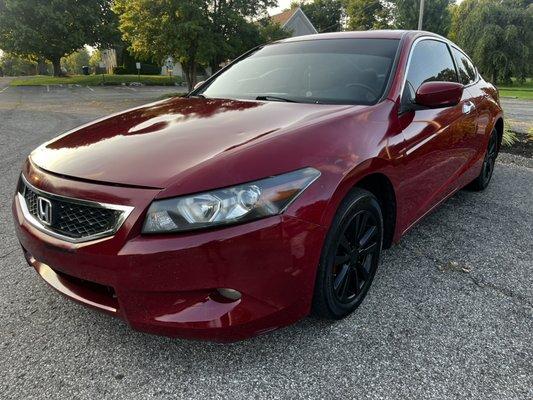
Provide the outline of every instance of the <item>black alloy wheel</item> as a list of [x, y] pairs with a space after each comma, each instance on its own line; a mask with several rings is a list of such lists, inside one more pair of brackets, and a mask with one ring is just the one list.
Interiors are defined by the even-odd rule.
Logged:
[[490, 138], [488, 148], [484, 159], [482, 173], [484, 181], [488, 183], [492, 176], [497, 155], [498, 151], [497, 150], [498, 146], [497, 139], [497, 135], [493, 133]]
[[494, 170], [496, 160], [498, 153], [499, 148], [498, 139], [498, 132], [494, 129], [491, 134], [487, 148], [484, 158], [481, 171], [479, 175], [468, 187], [473, 190], [480, 191], [485, 189], [489, 184], [491, 180]]
[[345, 200], [338, 211], [325, 243], [317, 277], [313, 302], [314, 313], [323, 317], [336, 319], [344, 317], [356, 309], [366, 295], [376, 272], [382, 245], [383, 235], [383, 221], [380, 206], [374, 195], [366, 190], [355, 188]]
[[335, 243], [337, 250], [332, 269], [334, 294], [339, 302], [345, 304], [352, 302], [361, 292], [363, 287], [368, 283], [373, 256], [379, 248], [377, 233], [378, 233], [377, 222], [373, 214], [366, 210], [361, 210], [350, 218], [344, 225], [343, 232]]

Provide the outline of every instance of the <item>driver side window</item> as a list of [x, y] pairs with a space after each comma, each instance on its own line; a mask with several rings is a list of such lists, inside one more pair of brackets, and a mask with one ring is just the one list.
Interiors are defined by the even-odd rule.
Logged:
[[443, 42], [435, 40], [422, 40], [416, 44], [412, 52], [408, 70], [404, 92], [402, 96], [402, 102], [409, 101], [413, 101], [417, 90], [423, 83], [433, 81], [439, 81], [458, 82], [457, 75], [453, 60], [447, 45]]

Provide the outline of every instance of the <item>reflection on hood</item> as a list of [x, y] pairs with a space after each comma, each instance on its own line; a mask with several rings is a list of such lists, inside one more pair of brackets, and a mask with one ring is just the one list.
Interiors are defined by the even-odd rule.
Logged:
[[123, 136], [145, 134], [162, 131], [174, 125], [192, 120], [212, 117], [217, 114], [246, 110], [264, 105], [264, 103], [221, 99], [206, 99], [178, 98], [169, 100], [161, 104], [126, 112], [114, 117], [110, 120], [105, 120], [84, 128], [83, 135], [69, 134], [47, 144], [46, 148], [52, 149], [71, 148], [90, 145], [119, 135]]

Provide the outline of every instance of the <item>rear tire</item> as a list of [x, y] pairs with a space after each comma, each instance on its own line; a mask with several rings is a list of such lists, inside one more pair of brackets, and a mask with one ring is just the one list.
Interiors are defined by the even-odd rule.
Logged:
[[377, 269], [383, 241], [383, 217], [378, 201], [372, 193], [359, 188], [354, 188], [343, 201], [337, 212], [324, 244], [317, 275], [313, 300], [313, 315], [330, 319], [341, 319], [354, 311], [364, 299], [369, 289]]
[[499, 148], [498, 141], [498, 133], [495, 128], [491, 134], [485, 155], [481, 171], [478, 177], [467, 186], [468, 189], [476, 191], [481, 191], [485, 190], [488, 186], [492, 177], [494, 169], [495, 163], [498, 153]]

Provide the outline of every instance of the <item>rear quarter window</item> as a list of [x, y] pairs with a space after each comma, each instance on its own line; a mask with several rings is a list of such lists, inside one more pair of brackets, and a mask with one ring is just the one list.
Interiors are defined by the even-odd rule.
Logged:
[[452, 47], [452, 51], [454, 55], [456, 62], [458, 68], [459, 74], [460, 83], [467, 85], [471, 84], [475, 82], [477, 77], [476, 70], [474, 66], [468, 57], [464, 53], [457, 49]]

